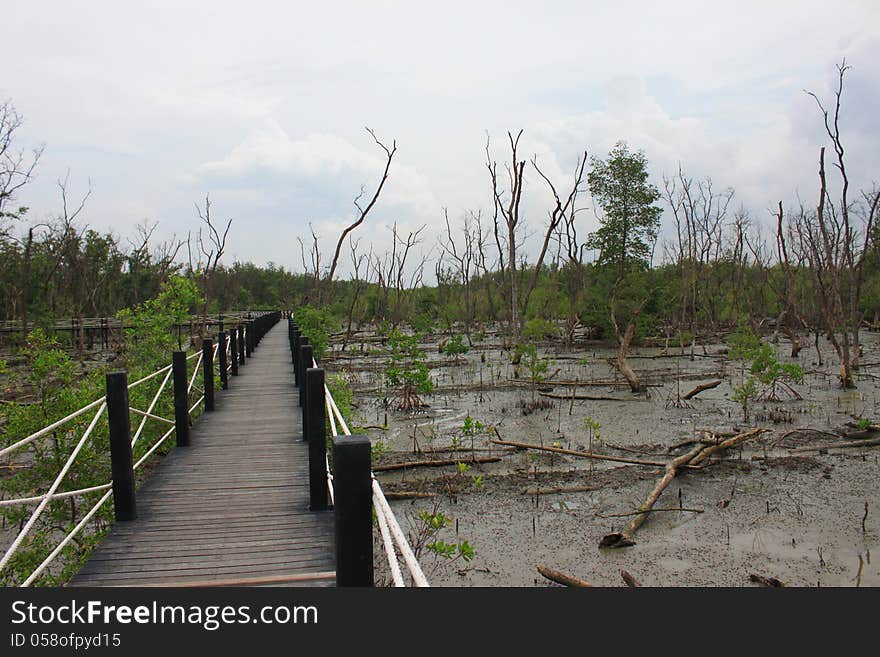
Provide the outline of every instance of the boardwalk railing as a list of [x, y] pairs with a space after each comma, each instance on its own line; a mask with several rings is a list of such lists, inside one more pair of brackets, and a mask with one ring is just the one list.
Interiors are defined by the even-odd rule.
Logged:
[[[137, 518], [134, 487], [134, 474], [173, 433], [178, 446], [187, 446], [189, 441], [189, 427], [194, 413], [202, 403], [207, 411], [214, 411], [214, 373], [219, 373], [223, 389], [227, 388], [229, 371], [235, 374], [263, 336], [280, 318], [279, 312], [267, 312], [242, 322], [229, 330], [230, 337], [237, 336], [241, 350], [236, 353], [236, 339], [227, 339], [225, 332], [220, 330], [216, 344], [210, 337], [204, 340], [202, 349], [188, 355], [183, 350], [172, 353], [172, 363], [131, 383], [127, 382], [127, 372], [111, 372], [106, 375], [106, 394], [63, 418], [0, 450], [0, 458], [22, 449], [64, 427], [77, 418], [92, 412], [91, 420], [44, 494], [0, 501], [0, 507], [37, 504], [35, 509], [0, 559], [0, 572], [5, 568], [34, 528], [48, 505], [53, 501], [100, 492], [104, 493], [48, 555], [19, 585], [28, 587], [39, 578], [62, 551], [81, 531], [110, 498], [114, 498], [114, 517], [119, 522]], [[62, 491], [63, 483], [86, 445], [94, 438], [99, 421], [106, 411], [109, 442], [112, 480], [98, 486]], [[148, 420], [170, 426], [137, 461], [133, 462], [133, 450], [143, 436]], [[129, 391], [161, 377], [161, 382], [144, 411], [129, 405]], [[174, 419], [161, 416], [154, 410], [167, 389], [170, 380], [173, 388]], [[141, 418], [132, 436], [130, 418], [132, 413]], [[187, 362], [196, 359], [190, 377], [187, 372]], [[189, 401], [195, 390], [201, 396], [190, 406]], [[201, 371], [202, 386], [195, 384]]]
[[[400, 564], [400, 556], [406, 565], [411, 585], [421, 587], [429, 586], [418, 560], [391, 508], [378, 481], [372, 472], [369, 437], [353, 435], [324, 380], [324, 371], [313, 358], [312, 348], [293, 320], [289, 319], [288, 330], [296, 384], [299, 388], [303, 419], [303, 438], [309, 442], [310, 506], [314, 511], [333, 507], [336, 524], [337, 586], [373, 586], [373, 551], [372, 516], [374, 512], [395, 588], [404, 587], [406, 583]], [[327, 452], [325, 417], [329, 422], [333, 443], [333, 466], [331, 470]]]

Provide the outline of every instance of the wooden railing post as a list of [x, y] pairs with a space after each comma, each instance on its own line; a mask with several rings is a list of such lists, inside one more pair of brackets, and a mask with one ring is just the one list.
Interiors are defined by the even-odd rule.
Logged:
[[243, 324], [239, 324], [238, 329], [238, 353], [240, 367], [246, 365], [245, 339], [245, 328]]
[[106, 373], [106, 397], [109, 433], [114, 513], [117, 521], [129, 521], [137, 518], [134, 485], [134, 478], [130, 428], [129, 398], [126, 371]]
[[304, 409], [305, 387], [305, 370], [312, 367], [313, 357], [313, 347], [308, 343], [308, 339], [304, 336], [300, 337], [299, 361], [299, 370], [300, 374], [299, 383], [299, 406]]
[[211, 338], [205, 338], [202, 345], [203, 353], [203, 387], [205, 399], [205, 411], [215, 411], [214, 377], [213, 368], [214, 368], [213, 349], [213, 342]]
[[232, 376], [238, 376], [239, 372], [238, 363], [238, 333], [236, 329], [232, 328], [229, 333], [230, 349], [230, 358], [231, 372]]
[[172, 355], [173, 388], [174, 394], [175, 425], [176, 445], [182, 447], [189, 445], [189, 420], [188, 397], [188, 383], [186, 361], [186, 351], [174, 351]]
[[372, 515], [371, 453], [369, 438], [363, 435], [335, 436], [333, 443], [334, 504], [335, 518], [336, 568], [336, 586], [373, 586], [373, 546]]
[[325, 409], [324, 370], [320, 368], [307, 368], [305, 377], [306, 405], [303, 411], [303, 417], [307, 418], [305, 438], [308, 442], [309, 460], [309, 472], [310, 510], [315, 511], [327, 510], [328, 506], [328, 487], [326, 467], [326, 434]]
[[249, 320], [245, 322], [246, 330], [245, 334], [246, 338], [245, 341], [245, 345], [246, 357], [251, 358], [254, 346], [254, 325], [253, 321]]
[[228, 365], [226, 349], [227, 343], [226, 333], [221, 330], [218, 334], [218, 365], [220, 372], [221, 389], [224, 390], [228, 389]]
[[296, 387], [299, 387], [300, 383], [299, 362], [299, 352], [301, 345], [301, 335], [299, 327], [294, 323], [293, 336], [293, 354], [294, 376], [294, 382]]

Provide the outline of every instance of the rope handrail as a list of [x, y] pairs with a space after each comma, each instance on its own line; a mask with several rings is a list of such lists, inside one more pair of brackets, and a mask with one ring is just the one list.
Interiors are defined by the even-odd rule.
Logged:
[[[97, 408], [87, 427], [45, 493], [12, 499], [0, 500], [0, 508], [22, 505], [38, 504], [0, 559], [0, 569], [4, 568], [16, 553], [39, 519], [50, 502], [104, 491], [105, 493], [77, 524], [27, 578], [19, 586], [26, 587], [32, 584], [100, 509], [112, 495], [112, 481], [98, 485], [67, 491], [57, 492], [78, 456], [93, 434], [100, 418], [108, 408], [106, 395], [89, 403], [26, 437], [0, 450], [0, 457], [24, 447], [38, 439], [49, 434], [70, 421]], [[143, 435], [147, 420], [151, 419], [172, 425], [133, 466], [133, 470], [138, 469], [176, 430], [175, 421], [154, 414], [153, 410], [167, 387], [173, 373], [173, 366], [169, 364], [127, 385], [128, 390], [165, 374], [146, 411], [130, 406], [128, 410], [142, 417], [131, 439], [132, 448]], [[186, 360], [199, 359], [194, 368], [194, 375], [190, 381], [188, 391], [192, 390], [204, 354], [201, 350], [187, 356]], [[206, 399], [203, 395], [188, 412], [192, 412]], [[216, 356], [218, 344], [213, 351]]]
[[[371, 472], [372, 497], [383, 545], [392, 575], [392, 580], [396, 588], [405, 586], [397, 555], [398, 550], [405, 561], [414, 585], [418, 587], [426, 587], [430, 586], [414, 553], [389, 504], [375, 475]], [[325, 405], [330, 423], [331, 432], [334, 437], [338, 437], [340, 428], [344, 436], [352, 434], [327, 385], [324, 384]], [[327, 463], [327, 476], [332, 500], [332, 474]], [[312, 366], [317, 368], [317, 363], [313, 357]]]
[[98, 420], [106, 408], [106, 400], [101, 405], [86, 430], [50, 487], [47, 494], [40, 503], [0, 560], [0, 569], [2, 569], [15, 553], [22, 542], [36, 522], [68, 471], [97, 424]]

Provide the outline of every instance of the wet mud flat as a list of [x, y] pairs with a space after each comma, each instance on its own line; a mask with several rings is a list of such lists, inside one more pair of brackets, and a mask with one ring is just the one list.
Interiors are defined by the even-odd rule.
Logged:
[[[871, 444], [874, 433], [851, 428], [860, 421], [876, 422], [880, 352], [876, 333], [864, 335], [865, 355], [856, 390], [840, 390], [828, 347], [821, 367], [814, 351], [802, 351], [799, 360], [788, 358], [788, 344], [773, 345], [780, 362], [800, 362], [807, 375], [795, 388], [800, 396], [754, 403], [745, 422], [742, 407], [731, 398], [745, 373], [741, 363], [727, 360], [721, 344], [700, 348], [697, 357], [651, 349], [634, 350], [632, 364], [647, 384], [646, 392], [632, 394], [608, 362], [614, 352], [597, 345], [540, 344], [539, 354], [551, 361], [544, 381], [533, 381], [523, 364], [514, 365], [502, 344], [488, 340], [455, 359], [442, 357], [432, 339], [423, 343], [435, 388], [419, 410], [396, 410], [393, 391], [383, 385], [384, 356], [374, 343], [355, 358], [340, 353], [329, 359], [328, 370], [343, 374], [355, 390], [355, 415], [374, 445], [374, 467], [390, 500], [404, 528], [417, 537], [420, 512], [443, 513], [451, 522], [436, 537], [450, 544], [465, 540], [476, 550], [472, 560], [438, 558], [424, 545], [416, 545], [433, 586], [554, 586], [535, 570], [540, 564], [597, 585], [623, 586], [620, 570], [628, 571], [644, 586], [758, 586], [749, 579], [752, 574], [778, 579], [787, 586], [880, 586], [878, 539], [880, 532], [880, 446]], [[736, 435], [759, 426], [767, 431], [732, 449], [715, 454], [698, 469], [681, 471], [662, 493], [629, 547], [599, 548], [602, 537], [625, 527], [664, 473], [664, 465], [687, 450], [687, 441]], [[687, 400], [681, 398], [696, 385], [718, 380], [722, 383]], [[376, 568], [381, 579], [387, 574], [383, 553], [377, 543]], [[516, 448], [499, 442], [522, 443], [561, 451]], [[592, 459], [562, 451], [609, 456], [619, 461]], [[853, 435], [865, 443], [841, 448]]]

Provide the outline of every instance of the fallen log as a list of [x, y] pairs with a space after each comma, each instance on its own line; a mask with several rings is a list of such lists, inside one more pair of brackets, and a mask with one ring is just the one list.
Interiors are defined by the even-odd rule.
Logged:
[[785, 584], [777, 578], [773, 577], [768, 577], [753, 573], [749, 577], [752, 582], [760, 584], [766, 587], [777, 588], [785, 587]]
[[625, 463], [629, 464], [642, 465], [657, 467], [665, 467], [667, 464], [661, 461], [654, 461], [634, 459], [597, 454], [590, 452], [582, 452], [560, 448], [552, 447], [502, 440], [489, 440], [490, 443], [508, 446], [516, 447], [520, 449], [532, 449], [540, 451], [546, 451], [579, 457]]
[[536, 568], [541, 575], [547, 579], [560, 584], [571, 587], [589, 588], [593, 587], [590, 583], [568, 575], [542, 565], [538, 565]]
[[[644, 504], [640, 507], [639, 511], [647, 512], [651, 509], [664, 490], [676, 476], [679, 468], [694, 459], [706, 448], [701, 444], [685, 454], [678, 457], [666, 465], [666, 471], [663, 477], [649, 494]], [[619, 548], [635, 545], [632, 536], [644, 522], [648, 515], [647, 513], [640, 513], [634, 517], [622, 532], [614, 532], [605, 536], [600, 540], [599, 547]]]
[[431, 498], [436, 497], [436, 493], [412, 491], [388, 491], [384, 492], [386, 499], [392, 500], [418, 499]]
[[716, 452], [741, 443], [765, 431], [763, 428], [756, 428], [713, 445], [707, 446], [699, 444], [686, 453], [674, 459], [666, 465], [666, 471], [664, 475], [651, 491], [637, 513], [622, 532], [614, 532], [605, 536], [600, 540], [599, 547], [619, 548], [635, 545], [632, 536], [645, 521], [654, 505], [664, 490], [678, 474], [679, 469], [689, 466], [696, 466]]
[[372, 468], [373, 472], [380, 471], [387, 471], [405, 469], [417, 467], [435, 467], [451, 465], [455, 465], [459, 463], [472, 464], [488, 463], [501, 461], [502, 457], [473, 457], [464, 459], [442, 459], [422, 461], [415, 461], [392, 464], [379, 465]]
[[691, 390], [689, 392], [682, 396], [681, 400], [688, 400], [694, 397], [704, 391], [710, 389], [712, 389], [719, 386], [724, 381], [719, 379], [713, 381], [698, 385]]
[[797, 448], [790, 451], [797, 453], [801, 452], [816, 451], [840, 448], [849, 448], [867, 446], [880, 445], [880, 437], [876, 438], [860, 440], [844, 441], [833, 443], [827, 443]]
[[594, 395], [575, 395], [540, 392], [539, 395], [545, 397], [553, 399], [574, 400], [608, 401], [617, 401], [622, 402], [639, 401], [643, 398], [632, 396], [634, 397], [624, 398], [608, 396]]
[[703, 513], [703, 509], [688, 508], [682, 507], [672, 507], [668, 508], [654, 508], [619, 514], [610, 514], [604, 515], [600, 514], [596, 514], [597, 517], [604, 518], [610, 518], [627, 517], [650, 513], [661, 512], [678, 512]]
[[621, 569], [620, 573], [624, 581], [628, 587], [641, 587], [641, 584], [635, 577], [625, 570]]
[[720, 442], [720, 443], [706, 447], [688, 464], [695, 466], [706, 460], [710, 456], [716, 452], [727, 449], [759, 435], [767, 431], [765, 428], [756, 428], [751, 430]]

